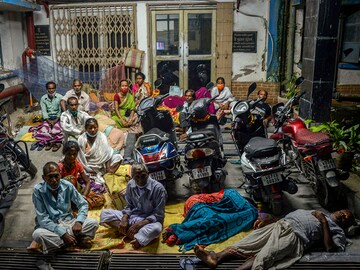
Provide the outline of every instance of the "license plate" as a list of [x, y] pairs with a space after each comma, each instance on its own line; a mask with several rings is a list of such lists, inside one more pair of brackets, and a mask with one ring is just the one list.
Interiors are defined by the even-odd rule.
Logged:
[[334, 169], [336, 168], [336, 165], [334, 159], [329, 159], [327, 160], [319, 160], [318, 163], [319, 170], [322, 171]]
[[211, 167], [209, 166], [205, 166], [207, 167], [194, 169], [193, 168], [192, 173], [193, 179], [198, 179], [202, 178], [209, 177], [212, 175]]
[[272, 174], [266, 175], [261, 177], [261, 179], [263, 183], [264, 186], [266, 186], [274, 184], [281, 182], [282, 182], [282, 178], [280, 174], [278, 173], [274, 173]]
[[155, 172], [152, 172], [149, 174], [151, 178], [157, 181], [161, 181], [167, 178], [166, 177], [166, 176], [164, 171], [159, 171]]

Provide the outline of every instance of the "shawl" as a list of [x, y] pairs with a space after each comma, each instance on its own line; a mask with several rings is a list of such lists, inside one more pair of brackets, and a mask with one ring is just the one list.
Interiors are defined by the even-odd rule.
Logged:
[[168, 243], [167, 239], [170, 239], [180, 246], [179, 251], [187, 251], [193, 248], [195, 244], [208, 245], [225, 240], [241, 231], [250, 229], [257, 217], [257, 209], [252, 205], [235, 190], [233, 189], [226, 189], [222, 200], [208, 204], [206, 203], [198, 203], [192, 206], [181, 224], [173, 224], [168, 227], [163, 235], [164, 240]]
[[78, 159], [82, 164], [86, 172], [91, 173], [95, 173], [97, 174], [94, 178], [91, 176], [95, 181], [101, 183], [105, 183], [104, 178], [103, 180], [102, 175], [105, 171], [105, 163], [111, 159], [111, 166], [121, 161], [123, 157], [119, 154], [114, 154], [114, 151], [108, 143], [106, 136], [102, 133], [98, 132], [95, 140], [90, 150], [86, 154], [87, 136], [85, 132], [78, 138], [78, 142], [80, 149], [78, 155]]

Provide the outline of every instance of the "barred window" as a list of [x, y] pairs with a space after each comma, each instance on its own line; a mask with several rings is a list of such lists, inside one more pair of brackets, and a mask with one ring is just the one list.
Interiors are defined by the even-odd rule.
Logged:
[[54, 59], [58, 64], [76, 69], [81, 72], [97, 72], [115, 66], [121, 59], [125, 49], [135, 47], [136, 41], [136, 27], [135, 23], [136, 5], [116, 4], [85, 5], [57, 5], [51, 7], [51, 27], [53, 34], [53, 49]]

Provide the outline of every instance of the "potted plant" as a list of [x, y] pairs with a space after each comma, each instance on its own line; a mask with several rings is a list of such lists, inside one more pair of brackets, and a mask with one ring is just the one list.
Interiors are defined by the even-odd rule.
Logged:
[[351, 169], [352, 163], [355, 153], [360, 152], [360, 126], [359, 124], [346, 128], [348, 127], [341, 126], [336, 120], [331, 122], [326, 122], [319, 125], [310, 127], [309, 129], [314, 132], [324, 132], [329, 136], [332, 141], [333, 147], [337, 151], [336, 159], [338, 168], [344, 170], [348, 171]]
[[297, 80], [299, 76], [297, 73], [293, 73], [291, 77], [287, 82], [285, 85], [285, 92], [280, 96], [278, 96], [278, 103], [282, 102], [285, 103], [291, 98], [296, 95], [297, 91], [296, 92], [297, 88], [296, 80]]

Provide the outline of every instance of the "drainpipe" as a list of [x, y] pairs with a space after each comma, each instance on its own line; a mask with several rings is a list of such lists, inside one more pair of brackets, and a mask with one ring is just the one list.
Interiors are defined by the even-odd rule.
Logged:
[[25, 93], [29, 90], [22, 84], [17, 84], [19, 85], [11, 86], [6, 88], [2, 91], [0, 93], [0, 100], [8, 97], [15, 96], [17, 94], [21, 93]]
[[289, 13], [289, 17], [287, 33], [287, 37], [286, 56], [286, 72], [285, 77], [286, 81], [290, 81], [292, 76], [293, 71], [294, 55], [294, 44], [295, 38], [296, 10], [295, 6], [294, 6], [290, 3]]
[[28, 47], [34, 50], [36, 49], [35, 44], [35, 36], [34, 19], [33, 12], [27, 12], [25, 13], [26, 19], [27, 39], [28, 43]]

